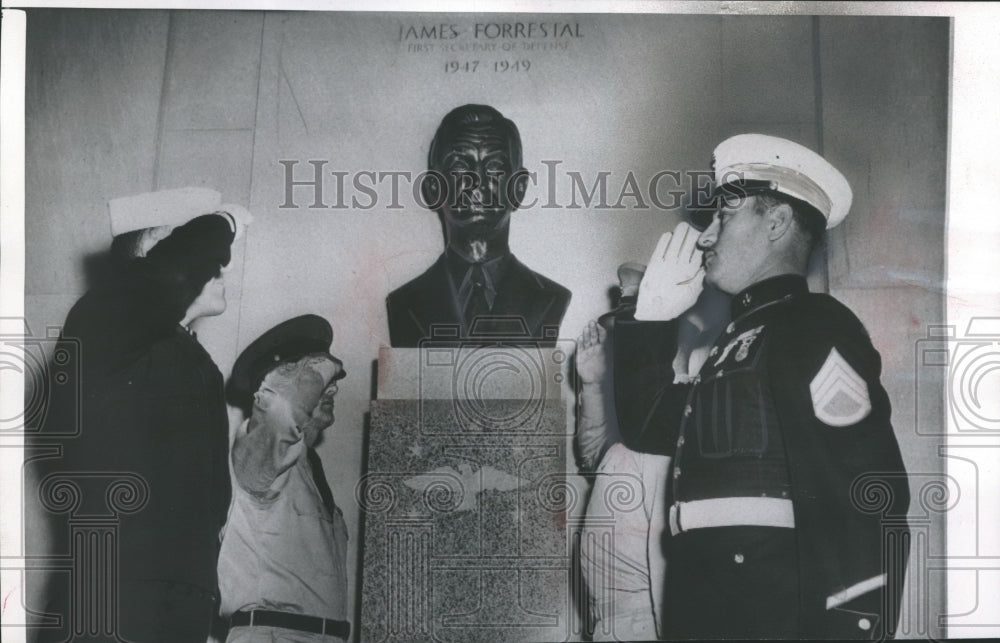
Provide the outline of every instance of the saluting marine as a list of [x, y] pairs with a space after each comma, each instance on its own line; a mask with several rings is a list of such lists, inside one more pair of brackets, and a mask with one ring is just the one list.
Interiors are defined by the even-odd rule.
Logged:
[[[879, 380], [881, 360], [860, 320], [834, 297], [808, 292], [805, 276], [810, 254], [825, 232], [845, 219], [853, 195], [842, 174], [815, 152], [784, 139], [748, 133], [725, 140], [715, 150], [717, 210], [700, 236], [684, 222], [661, 238], [640, 287], [636, 311], [616, 318], [614, 374], [618, 420], [627, 447], [670, 456], [665, 622], [667, 638], [878, 638], [892, 633], [896, 622], [909, 535], [905, 520], [910, 497], [904, 466], [890, 420], [890, 401]], [[662, 356], [664, 325], [649, 322], [675, 319], [696, 301], [704, 282], [732, 296], [731, 321], [694, 378], [674, 371], [669, 362], [650, 360], [650, 345]], [[889, 492], [884, 506], [873, 507], [865, 492], [875, 485]], [[601, 350], [599, 332], [589, 350]]]

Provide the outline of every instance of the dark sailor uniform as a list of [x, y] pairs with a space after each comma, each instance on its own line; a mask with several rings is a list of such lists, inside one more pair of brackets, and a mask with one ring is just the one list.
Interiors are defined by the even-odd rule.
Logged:
[[668, 638], [881, 638], [895, 629], [908, 548], [907, 510], [910, 496], [905, 471], [891, 423], [889, 399], [879, 380], [881, 361], [859, 319], [832, 296], [809, 293], [803, 276], [785, 275], [761, 281], [733, 297], [731, 322], [716, 342], [698, 375], [689, 382], [676, 381], [670, 364], [676, 347], [674, 322], [637, 322], [627, 313], [616, 319], [615, 384], [619, 422], [626, 447], [671, 456], [668, 517], [665, 617]]

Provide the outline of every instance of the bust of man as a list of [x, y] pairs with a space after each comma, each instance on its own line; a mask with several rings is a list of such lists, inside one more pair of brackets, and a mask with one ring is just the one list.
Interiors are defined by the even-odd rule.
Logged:
[[522, 337], [553, 344], [572, 293], [567, 289], [525, 267], [509, 249], [510, 214], [523, 202], [529, 174], [522, 166], [522, 151], [518, 127], [492, 107], [470, 104], [456, 108], [444, 117], [431, 143], [428, 158], [429, 170], [420, 186], [425, 204], [440, 213], [446, 236], [446, 251], [426, 272], [392, 292], [386, 300], [392, 347], [416, 347], [422, 339], [433, 337], [435, 327], [457, 329], [458, 337]]

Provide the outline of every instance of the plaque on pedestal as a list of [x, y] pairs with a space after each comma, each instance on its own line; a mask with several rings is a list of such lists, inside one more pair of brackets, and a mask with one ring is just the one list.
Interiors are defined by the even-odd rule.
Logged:
[[361, 641], [557, 641], [571, 637], [571, 543], [565, 514], [574, 492], [566, 482], [567, 410], [561, 391], [571, 347], [567, 342], [541, 347], [537, 343], [459, 342], [436, 337], [415, 349], [382, 348], [379, 359], [377, 399], [373, 402], [367, 473], [357, 491], [364, 517]]

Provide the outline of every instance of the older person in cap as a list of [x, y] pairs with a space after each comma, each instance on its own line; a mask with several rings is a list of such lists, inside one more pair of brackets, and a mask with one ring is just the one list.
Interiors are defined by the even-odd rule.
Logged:
[[[225, 210], [193, 217], [172, 210], [150, 217], [147, 211], [134, 211], [141, 221], [135, 230], [112, 229], [124, 235], [146, 228], [151, 220], [167, 226], [107, 280], [84, 295], [71, 309], [62, 332], [63, 341], [77, 341], [80, 348], [79, 368], [82, 399], [60, 406], [57, 396], [45, 430], [57, 432], [70, 424], [70, 413], [79, 420], [80, 436], [62, 441], [63, 457], [52, 463], [63, 476], [78, 475], [85, 502], [99, 501], [86, 485], [88, 480], [125, 475], [141, 480], [146, 505], [119, 514], [115, 573], [118, 623], [109, 623], [121, 641], [205, 641], [216, 605], [218, 538], [231, 499], [227, 457], [228, 421], [221, 373], [194, 333], [192, 325], [200, 319], [220, 314], [227, 308], [222, 270], [230, 262], [230, 246], [242, 224]], [[75, 629], [83, 611], [108, 609], [102, 596], [85, 592], [77, 584], [71, 601], [65, 585], [60, 588], [50, 587], [51, 607], [70, 616]], [[118, 221], [127, 228], [126, 216]]]
[[[833, 296], [808, 293], [805, 277], [809, 256], [827, 229], [837, 225], [848, 213], [852, 192], [843, 176], [819, 155], [788, 140], [749, 133], [723, 141], [715, 150], [718, 207], [700, 236], [684, 222], [661, 238], [641, 283], [634, 319], [625, 314], [616, 320], [614, 369], [617, 414], [624, 442], [634, 449], [670, 456], [665, 624], [667, 638], [878, 638], [892, 633], [897, 618], [906, 554], [905, 517], [909, 501], [905, 471], [890, 419], [890, 402], [879, 380], [881, 360], [861, 322]], [[651, 343], [662, 348], [664, 328], [649, 321], [677, 320], [698, 298], [703, 282], [732, 296], [731, 320], [694, 378], [674, 364], [648, 359]], [[593, 324], [585, 333], [582, 354], [603, 352], [604, 334]], [[884, 490], [885, 506], [873, 507], [865, 488]], [[886, 515], [894, 524], [893, 538], [886, 538]], [[583, 404], [603, 403], [593, 396]]]
[[340, 509], [336, 506], [315, 447], [332, 422], [337, 381], [346, 376], [341, 361], [328, 353], [333, 335], [329, 322], [315, 315], [303, 315], [279, 324], [254, 341], [236, 360], [229, 386], [230, 400], [250, 416], [238, 428], [232, 450], [232, 469], [237, 486], [223, 538], [219, 566], [222, 616], [230, 620], [231, 627], [227, 641], [345, 641], [351, 636], [347, 619], [348, 590], [346, 566], [347, 530]]

